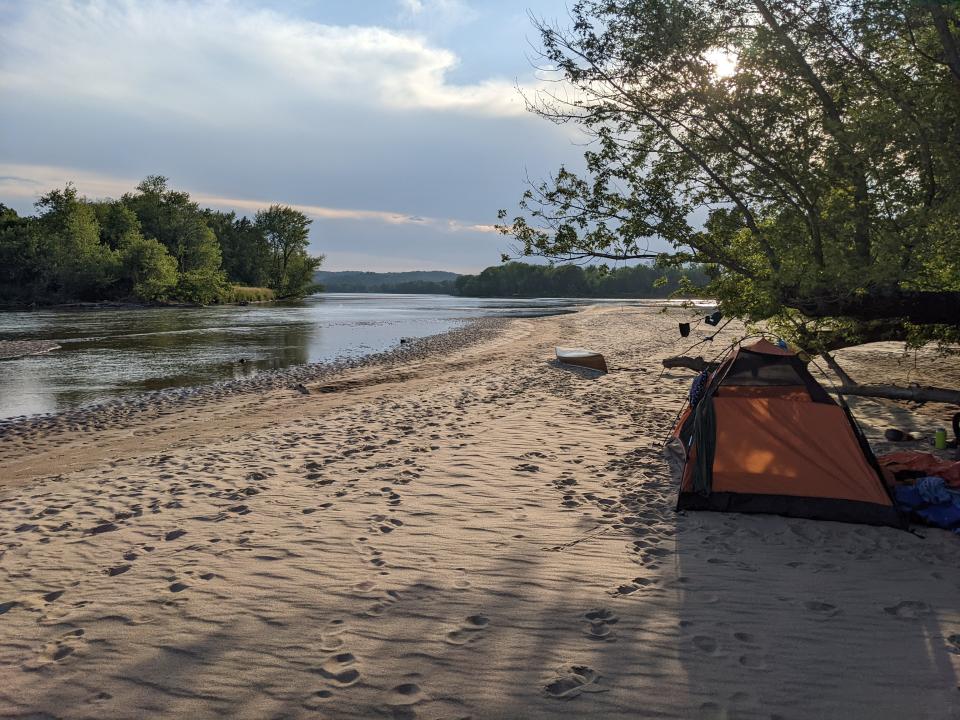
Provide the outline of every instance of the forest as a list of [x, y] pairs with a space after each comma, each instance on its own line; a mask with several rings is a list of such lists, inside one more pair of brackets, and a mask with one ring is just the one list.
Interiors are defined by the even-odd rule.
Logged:
[[642, 264], [611, 269], [604, 265], [537, 265], [518, 262], [510, 262], [487, 268], [478, 275], [462, 275], [454, 283], [455, 294], [466, 296], [493, 297], [523, 296], [528, 297], [609, 297], [660, 298], [676, 295], [695, 296], [703, 293], [696, 290], [708, 283], [708, 278], [699, 267], [671, 268], [664, 269]]
[[114, 301], [149, 303], [185, 303], [198, 304], [297, 297], [313, 290], [313, 276], [323, 259], [308, 253], [310, 218], [292, 208], [278, 204], [257, 212], [253, 219], [198, 206], [187, 193], [169, 188], [166, 177], [152, 175], [118, 199], [92, 200], [80, 196], [73, 185], [49, 191], [36, 202], [36, 216], [23, 216], [0, 204], [0, 304], [16, 307], [64, 303]]
[[488, 267], [476, 275], [461, 275], [440, 271], [425, 271], [382, 273], [351, 271], [334, 272], [324, 271], [315, 274], [315, 280], [330, 292], [425, 294], [445, 294], [475, 297], [551, 297], [660, 298], [677, 295], [690, 297], [703, 295], [703, 288], [710, 280], [699, 266], [659, 268], [648, 263], [612, 269], [605, 265], [551, 265], [508, 262], [501, 265]]
[[443, 294], [454, 294], [454, 281], [459, 277], [457, 273], [442, 271], [412, 271], [390, 272], [350, 271], [321, 271], [314, 274], [315, 282], [322, 285], [327, 292], [359, 293]]

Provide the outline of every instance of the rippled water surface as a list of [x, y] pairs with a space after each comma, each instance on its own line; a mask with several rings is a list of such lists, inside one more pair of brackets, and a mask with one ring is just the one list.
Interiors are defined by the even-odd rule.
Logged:
[[479, 299], [432, 295], [322, 294], [295, 303], [197, 308], [107, 309], [0, 313], [0, 340], [53, 340], [63, 347], [48, 354], [0, 362], [0, 418], [59, 411], [88, 403], [165, 388], [190, 386], [252, 375], [264, 370], [366, 355], [396, 347], [402, 337], [419, 337], [440, 333], [476, 317], [554, 314], [588, 301], [553, 299]]

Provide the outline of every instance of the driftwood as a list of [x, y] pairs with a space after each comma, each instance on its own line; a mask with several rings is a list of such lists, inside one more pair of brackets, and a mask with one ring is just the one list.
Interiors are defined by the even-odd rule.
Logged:
[[[908, 387], [900, 387], [888, 385], [863, 385], [846, 383], [838, 387], [824, 387], [828, 392], [840, 395], [871, 397], [903, 401], [944, 403], [960, 406], [960, 391], [943, 388], [916, 386]], [[663, 359], [662, 364], [664, 368], [684, 368], [698, 372], [715, 369], [719, 364], [708, 362], [701, 357], [675, 356]], [[844, 375], [849, 381], [849, 376]]]
[[960, 406], [960, 391], [942, 388], [917, 386], [911, 387], [901, 387], [885, 385], [843, 385], [837, 388], [824, 388], [829, 392], [836, 394], [869, 397], [918, 402], [931, 402], [951, 404]]
[[716, 369], [719, 365], [718, 363], [708, 362], [702, 357], [675, 356], [664, 359], [662, 362], [663, 367], [668, 369], [679, 368], [683, 368], [692, 370], [699, 372]]

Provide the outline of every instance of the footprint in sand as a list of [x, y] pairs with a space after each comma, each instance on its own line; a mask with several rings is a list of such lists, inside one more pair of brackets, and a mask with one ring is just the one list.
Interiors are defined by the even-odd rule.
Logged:
[[329, 690], [323, 689], [314, 692], [307, 699], [302, 702], [302, 706], [304, 709], [314, 711], [322, 709], [327, 702], [333, 697], [334, 693]]
[[85, 631], [81, 629], [76, 629], [66, 633], [58, 639], [46, 645], [40, 655], [27, 661], [23, 666], [23, 670], [32, 671], [39, 670], [48, 665], [59, 662], [72, 655], [85, 644]]
[[324, 662], [318, 669], [319, 674], [331, 681], [342, 687], [348, 687], [355, 684], [359, 681], [361, 674], [359, 670], [355, 667], [356, 663], [356, 659], [353, 654], [346, 652], [335, 655]]
[[587, 665], [569, 665], [558, 669], [556, 678], [544, 685], [544, 691], [547, 696], [554, 699], [569, 700], [579, 696], [583, 693], [605, 692], [609, 689], [598, 685], [601, 675]]
[[640, 577], [636, 577], [629, 583], [625, 583], [609, 593], [612, 596], [623, 596], [632, 594], [644, 588], [652, 588], [660, 582], [656, 579]]
[[804, 608], [810, 612], [820, 617], [825, 618], [834, 617], [840, 614], [841, 610], [832, 604], [818, 601], [807, 601], [803, 603]]
[[595, 608], [584, 613], [583, 617], [587, 622], [583, 632], [591, 639], [602, 641], [615, 641], [615, 634], [613, 630], [610, 626], [616, 624], [619, 620], [618, 616], [611, 611], [605, 608]]
[[364, 611], [365, 616], [376, 618], [384, 614], [394, 603], [400, 599], [400, 594], [394, 590], [388, 590], [382, 599]]
[[548, 455], [542, 452], [538, 451], [531, 451], [526, 453], [521, 457], [525, 459], [547, 459]]
[[708, 636], [699, 635], [692, 638], [692, 643], [699, 651], [712, 655], [717, 652], [719, 645], [716, 639]]
[[528, 463], [522, 463], [512, 468], [515, 472], [524, 472], [535, 473], [540, 471], [540, 467], [534, 464]]
[[119, 530], [118, 526], [111, 522], [101, 524], [89, 529], [87, 533], [91, 535], [96, 535], [104, 533]]
[[908, 620], [913, 620], [933, 614], [932, 608], [926, 603], [918, 601], [902, 601], [896, 605], [884, 608], [884, 612], [899, 619]]
[[386, 534], [391, 532], [399, 527], [403, 526], [403, 522], [395, 518], [391, 518], [385, 523], [379, 526], [378, 528], [380, 532]]
[[110, 693], [103, 691], [96, 693], [85, 701], [88, 704], [95, 704], [104, 702], [113, 698], [113, 697]]
[[455, 645], [465, 645], [478, 639], [483, 634], [481, 633], [489, 624], [489, 618], [481, 614], [478, 614], [467, 617], [459, 627], [446, 633], [445, 640], [448, 644]]
[[346, 623], [342, 620], [336, 619], [329, 622], [323, 630], [320, 637], [320, 649], [324, 652], [334, 652], [342, 648], [344, 644], [343, 640], [340, 636], [347, 628]]
[[722, 720], [727, 717], [726, 711], [718, 703], [712, 702], [704, 702], [698, 709], [698, 718], [701, 720]]
[[466, 570], [461, 568], [455, 569], [456, 576], [452, 582], [452, 588], [459, 590], [465, 590], [471, 587], [471, 582], [466, 576]]
[[321, 635], [319, 648], [324, 652], [334, 652], [343, 648], [344, 644], [343, 639], [336, 635], [331, 636], [325, 635]]
[[393, 506], [399, 505], [401, 501], [401, 495], [394, 491], [394, 489], [388, 486], [381, 487], [381, 493], [386, 497], [388, 505]]
[[406, 706], [415, 704], [424, 699], [423, 693], [420, 687], [414, 683], [404, 683], [394, 687], [390, 692], [388, 704], [392, 706]]

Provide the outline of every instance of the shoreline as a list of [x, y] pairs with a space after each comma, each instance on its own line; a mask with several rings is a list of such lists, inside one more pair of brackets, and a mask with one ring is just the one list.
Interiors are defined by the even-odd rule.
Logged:
[[[693, 341], [677, 337], [676, 310], [592, 306], [574, 314], [505, 320], [468, 344], [434, 339], [438, 350], [308, 381], [309, 396], [283, 384], [260, 393], [226, 394], [96, 429], [93, 425], [0, 442], [0, 715], [116, 719], [136, 717], [339, 718], [635, 718], [638, 712], [662, 718], [951, 717], [960, 712], [960, 617], [956, 535], [930, 528], [923, 539], [897, 529], [778, 517], [675, 510], [677, 489], [660, 446], [689, 390], [692, 372], [662, 370], [659, 362]], [[555, 364], [554, 345], [597, 347], [620, 372], [597, 376]], [[882, 346], [851, 351], [851, 366], [866, 378], [884, 368], [906, 372]], [[905, 413], [904, 406], [864, 401], [855, 410], [876, 432]], [[931, 416], [908, 410], [917, 425]]]
[[502, 329], [508, 318], [489, 317], [464, 320], [462, 326], [432, 335], [408, 339], [387, 350], [354, 358], [346, 357], [325, 362], [311, 363], [261, 371], [250, 377], [229, 379], [200, 385], [145, 391], [119, 398], [97, 401], [58, 411], [0, 418], [0, 439], [38, 430], [56, 430], [62, 421], [73, 423], [88, 421], [96, 422], [102, 414], [111, 414], [111, 420], [130, 419], [149, 407], [166, 410], [173, 406], [185, 406], [222, 399], [227, 396], [267, 392], [283, 388], [295, 390], [298, 384], [333, 378], [343, 372], [370, 367], [391, 367], [402, 362], [415, 360], [427, 353], [452, 353], [483, 341]]
[[[410, 339], [402, 338], [400, 344], [389, 349], [355, 358], [345, 357], [320, 362], [259, 371], [255, 376], [225, 379], [192, 386], [174, 386], [157, 390], [145, 390], [107, 399], [88, 401], [73, 408], [0, 418], [0, 440], [8, 433], [28, 427], [50, 428], [55, 426], [57, 419], [62, 416], [71, 421], [83, 420], [85, 414], [141, 407], [146, 403], [166, 404], [187, 401], [193, 398], [211, 394], [221, 397], [225, 394], [272, 389], [288, 381], [294, 384], [308, 382], [320, 377], [370, 364], [398, 362], [411, 357], [425, 338], [456, 333], [456, 337], [451, 336], [452, 348], [477, 342], [458, 335], [462, 331], [469, 332], [473, 326], [478, 331], [513, 318], [574, 314], [594, 305], [584, 303], [561, 310], [545, 309], [514, 313], [508, 316], [492, 316], [467, 319], [450, 319], [463, 325], [431, 336]], [[0, 341], [0, 360], [14, 359], [61, 349], [60, 345], [46, 340]], [[77, 303], [69, 306], [43, 308], [49, 310], [89, 311], [126, 309], [130, 310], [151, 309], [217, 307], [208, 306], [154, 305]], [[676, 300], [656, 298], [600, 298], [597, 306], [611, 306], [625, 300], [631, 300], [641, 304], [649, 302], [651, 307], [682, 308], [690, 301], [697, 310], [708, 307], [700, 300]], [[27, 352], [4, 357], [2, 348], [4, 344], [44, 346], [43, 352]], [[594, 298], [538, 298], [542, 300], [589, 300]], [[275, 304], [281, 302], [274, 300], [255, 304]], [[504, 299], [528, 300], [520, 297]], [[225, 304], [240, 307], [240, 303]], [[372, 293], [346, 293], [351, 295]]]

